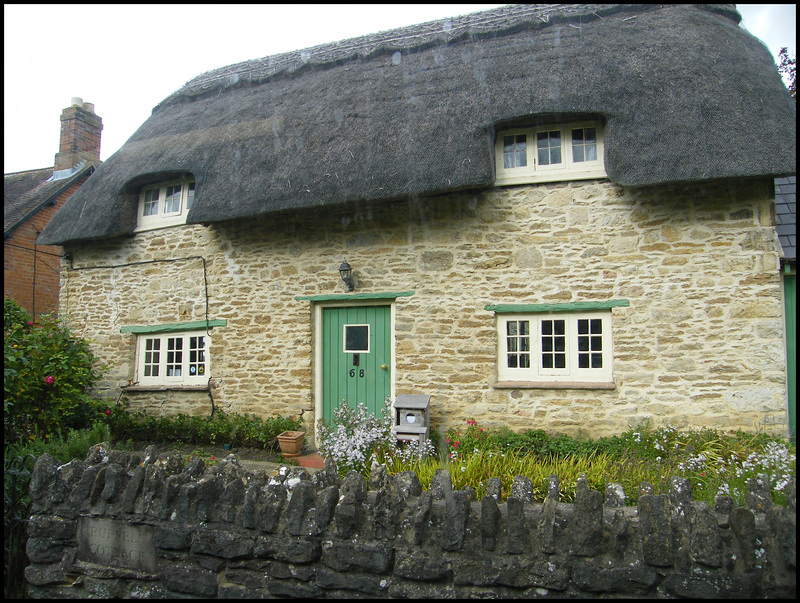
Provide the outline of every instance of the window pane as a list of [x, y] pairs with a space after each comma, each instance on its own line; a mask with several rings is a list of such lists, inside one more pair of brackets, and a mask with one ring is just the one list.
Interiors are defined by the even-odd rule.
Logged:
[[164, 213], [179, 213], [181, 207], [180, 203], [181, 199], [181, 185], [175, 186], [168, 186], [166, 190]]
[[509, 320], [506, 323], [507, 368], [529, 368], [530, 364], [529, 349], [530, 351], [529, 326], [529, 321], [524, 320], [520, 321]]
[[183, 348], [183, 337], [171, 337], [167, 339], [166, 376], [182, 376], [182, 368], [183, 356], [182, 352]]
[[550, 160], [552, 164], [559, 164], [562, 162], [561, 155], [561, 147], [551, 148]]
[[193, 205], [194, 200], [195, 186], [195, 182], [191, 182], [188, 184], [187, 199], [187, 209], [191, 209]]
[[144, 205], [143, 214], [144, 216], [157, 215], [158, 211], [159, 189], [151, 189], [145, 191]]
[[586, 128], [584, 129], [572, 129], [572, 138], [573, 160], [575, 162], [593, 161], [597, 160], [596, 135], [596, 128]]
[[549, 154], [547, 149], [538, 149], [538, 161], [540, 165], [549, 165], [550, 163], [549, 158]]
[[367, 353], [369, 349], [369, 325], [345, 325], [345, 344], [344, 351], [350, 353]]
[[146, 377], [155, 377], [159, 376], [160, 346], [161, 340], [154, 338], [145, 338], [144, 375]]
[[542, 367], [546, 369], [562, 369], [566, 367], [566, 337], [565, 333], [566, 321], [563, 319], [550, 319], [541, 321], [541, 334], [540, 341], [542, 357]]
[[504, 168], [526, 167], [527, 163], [527, 139], [526, 135], [518, 135], [514, 136], [504, 136], [503, 140]]
[[514, 136], [505, 136], [504, 139], [503, 158], [504, 156], [504, 168], [508, 169], [515, 167], [514, 162], [515, 158], [514, 153]]
[[189, 376], [200, 376], [205, 374], [205, 337], [201, 336], [189, 337]]
[[516, 138], [516, 165], [519, 167], [525, 167], [527, 164], [527, 139], [525, 135], [518, 135]]

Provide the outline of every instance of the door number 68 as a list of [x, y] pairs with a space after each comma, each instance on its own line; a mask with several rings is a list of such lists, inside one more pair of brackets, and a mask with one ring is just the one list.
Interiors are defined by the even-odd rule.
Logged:
[[[363, 378], [365, 375], [365, 371], [363, 368], [358, 370], [358, 377]], [[355, 377], [356, 375], [356, 370], [355, 368], [351, 368], [349, 372], [349, 376], [351, 377]]]

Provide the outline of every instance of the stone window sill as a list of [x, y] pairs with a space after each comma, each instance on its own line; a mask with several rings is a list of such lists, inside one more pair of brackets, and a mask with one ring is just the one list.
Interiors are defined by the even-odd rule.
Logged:
[[127, 386], [122, 388], [122, 392], [142, 392], [165, 391], [209, 391], [208, 385], [174, 385], [140, 386], [137, 385], [133, 386]]
[[575, 389], [598, 390], [612, 390], [617, 388], [615, 382], [587, 382], [565, 381], [544, 381], [540, 382], [524, 381], [498, 381], [491, 386], [496, 389]]

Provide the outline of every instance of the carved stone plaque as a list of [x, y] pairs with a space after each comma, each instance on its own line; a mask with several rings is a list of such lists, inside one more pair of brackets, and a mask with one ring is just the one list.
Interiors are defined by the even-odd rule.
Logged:
[[105, 519], [81, 517], [78, 524], [78, 559], [102, 565], [139, 570], [151, 573], [156, 572], [156, 561], [152, 527], [145, 525], [132, 525]]

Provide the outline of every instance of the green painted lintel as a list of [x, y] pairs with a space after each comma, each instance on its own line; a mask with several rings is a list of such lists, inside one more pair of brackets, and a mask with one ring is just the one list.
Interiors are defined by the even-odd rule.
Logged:
[[485, 309], [489, 311], [493, 311], [497, 313], [534, 313], [557, 312], [570, 312], [600, 310], [609, 309], [615, 307], [628, 307], [630, 304], [629, 300], [623, 299], [612, 300], [593, 302], [589, 301], [583, 302], [554, 303], [542, 304], [508, 304], [486, 305]]
[[126, 326], [121, 328], [121, 333], [133, 333], [137, 334], [188, 331], [217, 327], [227, 325], [227, 319], [215, 319], [217, 320], [199, 321], [193, 321], [178, 323], [154, 325], [134, 326]]
[[341, 301], [360, 300], [394, 299], [400, 297], [408, 297], [414, 295], [414, 291], [406, 291], [402, 292], [367, 293], [345, 294], [329, 294], [306, 296], [297, 296], [293, 299], [297, 301], [301, 301], [305, 300], [313, 302]]

